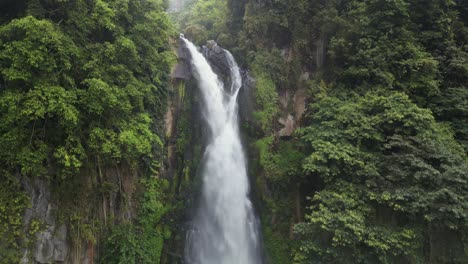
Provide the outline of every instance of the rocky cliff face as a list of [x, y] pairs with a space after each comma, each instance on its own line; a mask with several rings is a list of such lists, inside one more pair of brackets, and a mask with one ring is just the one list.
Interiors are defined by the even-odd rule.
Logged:
[[42, 230], [38, 231], [32, 239], [34, 242], [31, 248], [24, 249], [21, 264], [27, 264], [34, 260], [37, 263], [66, 262], [70, 249], [70, 244], [67, 240], [67, 234], [68, 230], [66, 225], [57, 223], [55, 213], [58, 208], [56, 203], [53, 202], [50, 191], [50, 185], [43, 180], [37, 179], [22, 178], [22, 185], [30, 197], [32, 206], [25, 210], [23, 222], [24, 226], [29, 226], [33, 220], [41, 223], [44, 227]]
[[[165, 251], [166, 256], [162, 263], [182, 263], [186, 229], [190, 228], [190, 219], [192, 219], [192, 209], [196, 208], [196, 199], [201, 182], [198, 163], [203, 157], [203, 146], [205, 146], [205, 136], [208, 132], [203, 130], [208, 126], [201, 126], [205, 121], [200, 111], [202, 102], [199, 95], [199, 90], [195, 81], [192, 77], [189, 53], [181, 41], [177, 50], [178, 62], [174, 67], [172, 77], [173, 94], [166, 113], [167, 158], [166, 163], [166, 176], [170, 181], [175, 194], [175, 200], [183, 201], [184, 205], [181, 211], [175, 213], [178, 222], [175, 229], [180, 234], [166, 244]], [[223, 82], [230, 86], [230, 70], [228, 61], [226, 57], [225, 50], [214, 41], [210, 40], [201, 49], [215, 72]], [[241, 123], [248, 123], [255, 122], [252, 114], [254, 110], [254, 101], [255, 81], [246, 70], [242, 70], [243, 85], [238, 98]]]
[[[186, 208], [193, 208], [198, 184], [198, 161], [202, 158], [205, 132], [201, 125], [204, 121], [201, 117], [198, 89], [192, 77], [189, 53], [181, 45], [177, 51], [179, 63], [174, 66], [172, 73], [172, 83], [173, 91], [165, 117], [166, 146], [167, 152], [163, 174], [171, 183], [171, 188], [174, 193], [174, 204], [182, 200]], [[28, 238], [31, 242], [24, 248], [21, 263], [50, 263], [91, 264], [95, 261], [100, 249], [100, 244], [90, 240], [77, 237], [70, 228], [73, 224], [59, 220], [59, 212], [67, 206], [55, 190], [51, 190], [48, 180], [21, 178], [22, 185], [31, 199], [31, 207], [25, 211], [23, 220], [25, 228], [33, 222], [39, 223], [40, 228], [35, 234]], [[94, 219], [107, 225], [111, 225], [124, 219], [131, 221], [135, 216], [134, 209], [136, 205], [133, 198], [135, 191], [137, 173], [128, 167], [119, 165], [114, 168], [99, 168], [86, 174], [95, 176], [77, 176], [82, 182], [83, 189], [74, 198], [87, 206], [86, 223]], [[277, 120], [276, 133], [278, 137], [288, 138], [300, 124], [305, 108], [305, 88], [292, 91], [287, 90], [280, 95], [281, 116]], [[242, 70], [243, 85], [238, 98], [239, 102], [240, 122], [254, 128], [259, 125], [253, 114], [256, 108], [255, 101], [256, 80], [250, 75], [248, 70]], [[191, 211], [185, 210], [174, 213], [176, 224], [173, 228], [182, 234], [166, 243], [163, 256], [162, 263], [180, 263], [183, 257], [184, 235], [187, 221], [190, 217]], [[229, 84], [230, 70], [224, 51], [215, 41], [208, 41], [202, 48], [204, 54], [222, 81]], [[309, 76], [305, 73], [301, 78], [306, 80]], [[97, 233], [95, 239], [100, 240]]]
[[[132, 221], [135, 216], [134, 209], [136, 205], [134, 199], [137, 174], [134, 170], [124, 165], [116, 165], [115, 168], [102, 168], [94, 180], [86, 175], [76, 175], [77, 181], [82, 182], [74, 187], [81, 190], [69, 190], [73, 193], [66, 194], [61, 190], [53, 189], [46, 179], [21, 177], [21, 183], [31, 202], [30, 207], [25, 210], [23, 217], [24, 232], [26, 235], [23, 242], [22, 258], [20, 263], [27, 264], [63, 263], [68, 264], [93, 264], [98, 255], [100, 244], [98, 243], [102, 229], [91, 227], [92, 223], [98, 222], [102, 224], [101, 228], [123, 221]], [[64, 211], [68, 214], [74, 213], [76, 220], [71, 217], [63, 218]], [[33, 233], [28, 229], [31, 225], [35, 225], [38, 229]]]

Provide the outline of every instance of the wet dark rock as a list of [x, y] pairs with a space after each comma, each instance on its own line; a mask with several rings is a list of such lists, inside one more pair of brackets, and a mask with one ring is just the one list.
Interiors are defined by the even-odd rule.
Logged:
[[177, 79], [190, 80], [192, 77], [190, 62], [190, 56], [189, 52], [185, 46], [183, 41], [179, 41], [179, 46], [177, 50], [177, 54], [178, 62], [173, 69], [171, 75], [172, 78]]
[[225, 50], [220, 47], [214, 40], [209, 40], [206, 45], [202, 47], [202, 52], [203, 54], [210, 64], [214, 72], [219, 76], [221, 80], [225, 82], [229, 82], [228, 77], [229, 79], [230, 73], [230, 68], [228, 60], [225, 53]]
[[[238, 97], [239, 111], [240, 122], [246, 124], [254, 130], [260, 128], [260, 126], [253, 116], [255, 104], [255, 79], [249, 75], [248, 71], [241, 69], [242, 81], [243, 86], [240, 90]], [[209, 40], [202, 48], [203, 54], [208, 61], [214, 71], [225, 84], [226, 89], [229, 89], [231, 83], [230, 76], [230, 69], [229, 62], [226, 56], [226, 51], [213, 40]], [[184, 43], [181, 40], [180, 45], [178, 50], [179, 64], [183, 64], [185, 66], [177, 66], [181, 68], [185, 67], [183, 70], [176, 67], [176, 71], [191, 71], [190, 60], [190, 55]], [[179, 74], [177, 75], [191, 76], [186, 78], [180, 78], [188, 81], [193, 76], [191, 72], [190, 74]], [[175, 71], [172, 76], [176, 75]]]
[[177, 63], [173, 71], [172, 72], [171, 77], [174, 78], [188, 80], [191, 78], [191, 71], [189, 65], [185, 63], [181, 62]]
[[255, 79], [250, 75], [248, 71], [241, 71], [243, 84], [238, 96], [239, 111], [239, 115], [241, 122], [247, 123], [251, 126], [255, 126], [256, 122], [255, 118], [252, 116], [255, 111]]
[[55, 219], [55, 212], [58, 208], [51, 200], [50, 186], [44, 180], [38, 179], [31, 179], [23, 177], [21, 182], [24, 188], [31, 198], [31, 208], [26, 209], [23, 218], [23, 223], [25, 227], [30, 225], [31, 221], [36, 220], [43, 224], [45, 228], [37, 233], [33, 244], [32, 253], [27, 248], [23, 252], [23, 258], [20, 263], [31, 263], [31, 258], [34, 262], [41, 263], [64, 262], [67, 258], [69, 249], [69, 245], [67, 239], [67, 227], [64, 225], [57, 225]]
[[68, 245], [66, 241], [67, 229], [65, 225], [61, 225], [59, 228], [55, 228], [55, 226], [49, 226], [44, 232], [39, 232], [36, 236], [35, 250], [33, 253], [34, 260], [40, 263], [48, 263], [56, 261], [62, 262], [66, 260], [68, 252]]

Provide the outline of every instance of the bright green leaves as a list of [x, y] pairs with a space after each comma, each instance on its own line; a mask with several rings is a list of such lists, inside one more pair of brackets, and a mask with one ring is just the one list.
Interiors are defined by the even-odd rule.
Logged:
[[89, 138], [89, 142], [90, 150], [96, 153], [115, 160], [121, 158], [121, 151], [118, 144], [117, 145], [118, 139], [118, 135], [115, 131], [99, 128], [93, 128], [90, 133]]
[[263, 74], [256, 74], [256, 81], [255, 100], [259, 110], [254, 113], [254, 116], [260, 124], [263, 131], [268, 132], [270, 131], [273, 122], [273, 118], [276, 117], [277, 111], [278, 100], [278, 96], [275, 85], [271, 79], [267, 75]]
[[[83, 97], [83, 101], [88, 113], [101, 121], [94, 123], [89, 138], [89, 145], [96, 154], [101, 153], [106, 160], [124, 159], [129, 160], [136, 160], [143, 156], [152, 156], [152, 147], [161, 147], [162, 144], [159, 138], [152, 130], [153, 126], [153, 121], [147, 113], [135, 114], [134, 110], [144, 110], [140, 103], [143, 99], [144, 92], [143, 87], [129, 86], [126, 91], [117, 86], [111, 85], [99, 79], [90, 79], [86, 81], [88, 87], [88, 91]], [[105, 128], [112, 125], [113, 129]]]
[[306, 214], [307, 222], [296, 225], [295, 231], [306, 239], [295, 256], [295, 263], [309, 263], [313, 261], [319, 263], [394, 263], [400, 257], [410, 259], [416, 250], [421, 246], [417, 239], [417, 232], [411, 228], [399, 228], [388, 224], [384, 225], [375, 222], [376, 211], [366, 200], [364, 192], [354, 185], [339, 180], [336, 184], [315, 194], [311, 201], [310, 213]]
[[26, 194], [21, 191], [20, 185], [19, 181], [7, 172], [1, 169], [0, 179], [2, 180], [2, 184], [0, 184], [0, 244], [1, 248], [0, 253], [0, 259], [5, 263], [17, 263], [21, 257], [19, 251], [20, 245], [17, 238], [25, 236], [23, 234], [25, 228], [23, 224], [23, 215], [24, 211], [29, 205], [30, 201]]
[[163, 145], [161, 141], [158, 136], [151, 131], [151, 127], [152, 121], [148, 114], [141, 114], [135, 117], [129, 124], [123, 125], [120, 133], [118, 138], [121, 145], [124, 150], [124, 154], [127, 159], [136, 160], [142, 156], [151, 156], [151, 152], [153, 147], [161, 148]]
[[[47, 172], [47, 168], [45, 165], [47, 163], [51, 149], [43, 141], [39, 140], [35, 140], [24, 146], [17, 146], [20, 148], [14, 150], [14, 160], [7, 160], [10, 166], [15, 165], [19, 167], [22, 175], [32, 177], [40, 177], [46, 176]], [[25, 139], [21, 137], [17, 139]]]
[[139, 59], [137, 47], [134, 42], [130, 39], [126, 37], [120, 37], [116, 40], [116, 44], [117, 54], [121, 54], [118, 59], [122, 61], [123, 64], [128, 65], [134, 65], [138, 63], [138, 59]]
[[22, 106], [23, 111], [20, 113], [30, 120], [44, 119], [47, 117], [53, 118], [58, 117], [63, 126], [68, 126], [72, 127], [78, 125], [79, 112], [76, 106], [77, 97], [75, 91], [71, 90], [65, 90], [64, 88], [56, 86], [50, 86], [40, 85], [35, 87], [25, 95], [24, 102]]
[[71, 129], [78, 124], [79, 114], [76, 104], [77, 98], [75, 92], [71, 90], [67, 90], [61, 87], [55, 86], [39, 85], [29, 90], [27, 93], [16, 93], [12, 91], [7, 91], [3, 93], [0, 107], [3, 111], [5, 117], [4, 122], [6, 122], [5, 126], [20, 122], [21, 123], [43, 120], [49, 118], [58, 118], [61, 124]]
[[[171, 66], [175, 57], [169, 45], [169, 36], [173, 33], [165, 11], [166, 5], [164, 0], [45, 0], [6, 5], [12, 15], [31, 14], [25, 17], [7, 21], [0, 26], [0, 167], [9, 175], [46, 179], [55, 195], [59, 195], [61, 210], [70, 231], [70, 240], [77, 245], [85, 241], [96, 243], [98, 228], [96, 224], [96, 208], [88, 206], [90, 202], [102, 201], [106, 209], [107, 194], [114, 191], [108, 191], [101, 197], [100, 189], [106, 190], [108, 182], [117, 182], [113, 172], [109, 173], [108, 168], [129, 166], [133, 174], [143, 175], [151, 170], [151, 161], [160, 156], [163, 143], [157, 135], [167, 103], [167, 83]], [[19, 235], [24, 207], [18, 184], [11, 185], [8, 179], [2, 182], [0, 203], [0, 259], [17, 264]], [[144, 202], [146, 208], [155, 212], [146, 212], [148, 224], [143, 231], [141, 227], [133, 234], [134, 242], [144, 233], [148, 241], [141, 250], [145, 252], [146, 263], [158, 263], [164, 236], [168, 233], [165, 229], [153, 237], [157, 219], [165, 213], [161, 195], [155, 195], [161, 188], [148, 185], [148, 192], [159, 201]], [[131, 190], [122, 191], [122, 204], [133, 198]], [[76, 203], [77, 193], [83, 200]], [[135, 263], [142, 263], [139, 258]]]
[[126, 222], [112, 228], [110, 234], [107, 238], [104, 244], [103, 253], [100, 263], [111, 264], [137, 263], [148, 264], [159, 263], [161, 257], [164, 240], [169, 238], [171, 234], [169, 229], [162, 220], [171, 208], [164, 203], [166, 198], [164, 194], [167, 190], [168, 186], [168, 182], [154, 177], [142, 180], [142, 184], [145, 189], [145, 193], [141, 198], [141, 207], [138, 214], [138, 221], [134, 224]]
[[[24, 18], [14, 20], [0, 29], [0, 59], [1, 73], [4, 80], [10, 82], [21, 81], [29, 85], [36, 84], [35, 82], [49, 83], [63, 82], [65, 78], [65, 73], [72, 68], [72, 60], [77, 50], [70, 40], [64, 36], [57, 27], [49, 21], [41, 20], [29, 16]], [[23, 86], [18, 86], [19, 89], [23, 89], [28, 88]]]
[[[0, 77], [5, 83], [5, 88], [2, 92], [0, 101], [2, 125], [0, 131], [3, 139], [0, 143], [3, 154], [3, 162], [12, 167], [19, 166], [22, 174], [30, 176], [44, 176], [48, 170], [47, 167], [50, 163], [53, 150], [52, 142], [60, 141], [61, 136], [56, 129], [60, 127], [69, 133], [77, 128], [80, 118], [74, 81], [70, 76], [73, 65], [73, 60], [77, 54], [77, 48], [69, 38], [59, 30], [57, 26], [46, 20], [40, 20], [30, 16], [14, 20], [0, 28]], [[58, 163], [64, 161], [59, 157], [64, 156], [66, 144], [58, 148], [63, 155], [54, 155]], [[45, 139], [46, 135], [53, 137], [52, 139]], [[75, 164], [81, 164], [78, 160]]]
[[65, 169], [61, 172], [65, 175], [61, 176], [73, 176], [73, 174], [78, 173], [81, 168], [86, 157], [86, 152], [79, 138], [73, 136], [69, 136], [65, 141], [65, 144], [55, 149], [53, 155], [57, 162]]
[[97, 127], [92, 129], [88, 143], [93, 153], [98, 154], [107, 161], [124, 159], [128, 161], [138, 161], [142, 156], [151, 157], [153, 152], [153, 148], [160, 148], [163, 144], [159, 137], [152, 132], [152, 119], [146, 114], [141, 114], [137, 116], [129, 123], [124, 122], [116, 124], [117, 131]]
[[[50, 166], [57, 164], [63, 168], [65, 174], [76, 173], [83, 165], [83, 160], [89, 150], [84, 146], [89, 146], [95, 155], [105, 155], [107, 161], [121, 159], [139, 159], [142, 155], [151, 156], [153, 146], [160, 146], [159, 138], [155, 135], [152, 117], [164, 111], [165, 84], [173, 57], [168, 51], [169, 25], [162, 1], [111, 1], [98, 0], [90, 2], [77, 1], [70, 5], [70, 10], [64, 10], [60, 5], [60, 11], [69, 13], [70, 17], [64, 17], [65, 21], [55, 24], [48, 20], [40, 20], [31, 16], [14, 20], [0, 28], [0, 78], [6, 84], [0, 98], [2, 139], [0, 143], [4, 159], [11, 167], [17, 162], [24, 165], [24, 173], [33, 173], [36, 167], [39, 176]], [[85, 17], [91, 14], [91, 21]], [[44, 13], [47, 7], [41, 7]], [[37, 168], [41, 163], [42, 169]]]
[[83, 94], [82, 99], [84, 104], [87, 109], [88, 113], [100, 116], [106, 113], [111, 113], [124, 111], [128, 111], [130, 107], [128, 104], [130, 102], [125, 103], [125, 98], [119, 98], [119, 94], [123, 93], [118, 87], [112, 86], [100, 79], [93, 78], [85, 81], [88, 87], [87, 92]]
[[94, 6], [93, 10], [91, 14], [94, 23], [103, 29], [106, 29], [111, 31], [115, 29], [116, 25], [114, 23], [115, 14], [113, 9], [111, 8], [107, 2], [108, 1], [100, 0], [95, 0], [94, 2]]

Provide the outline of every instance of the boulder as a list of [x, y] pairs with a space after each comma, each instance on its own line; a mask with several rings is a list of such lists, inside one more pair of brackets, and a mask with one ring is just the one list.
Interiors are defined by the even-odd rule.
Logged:
[[210, 64], [214, 72], [218, 75], [221, 80], [225, 82], [229, 81], [230, 71], [230, 66], [226, 54], [225, 50], [218, 46], [218, 44], [213, 40], [209, 40], [206, 45], [202, 47], [202, 52], [203, 54]]

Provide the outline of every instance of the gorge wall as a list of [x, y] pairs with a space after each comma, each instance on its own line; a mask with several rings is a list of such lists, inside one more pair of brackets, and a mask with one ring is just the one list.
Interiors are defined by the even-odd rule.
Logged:
[[201, 185], [200, 165], [206, 140], [201, 109], [202, 100], [192, 74], [189, 54], [179, 42], [173, 23], [202, 49], [214, 70], [224, 82], [229, 83], [229, 66], [220, 47], [230, 50], [242, 69], [243, 85], [239, 95], [241, 133], [247, 152], [252, 201], [260, 214], [265, 263], [395, 263], [464, 264], [468, 258], [467, 212], [468, 190], [467, 138], [468, 6], [464, 0], [393, 1], [223, 0], [175, 1], [175, 9], [183, 5], [188, 8], [167, 14], [167, 0], [81, 0], [65, 1], [43, 0], [7, 1], [0, 4], [0, 263], [183, 263], [185, 239]]
[[[466, 98], [466, 72], [455, 57], [465, 56], [466, 5], [461, 1], [431, 1], [423, 3], [416, 1], [391, 2], [377, 1], [227, 1], [227, 10], [223, 9], [221, 1], [201, 1], [180, 25], [200, 45], [207, 39], [214, 39], [222, 46], [232, 51], [254, 85], [247, 85], [246, 97], [239, 100], [250, 112], [242, 114], [242, 123], [248, 148], [250, 170], [261, 215], [267, 260], [271, 263], [312, 263], [316, 262], [363, 263], [463, 263], [466, 258], [466, 232], [463, 207], [467, 191], [450, 181], [454, 179], [466, 182], [466, 132], [463, 120], [467, 112], [462, 98]], [[202, 10], [209, 9], [221, 5], [205, 16], [199, 16]], [[458, 201], [442, 198], [445, 191]], [[433, 182], [444, 182], [442, 187]], [[444, 143], [446, 134], [450, 143]]]
[[164, 115], [168, 100], [170, 72], [175, 56], [170, 46], [171, 25], [166, 12], [167, 6], [164, 1], [48, 1], [25, 0], [21, 1], [1, 1], [0, 6], [0, 204], [0, 263], [125, 263], [156, 263], [160, 261], [164, 239], [170, 237], [169, 221], [161, 221], [169, 210], [168, 181], [164, 179]]

